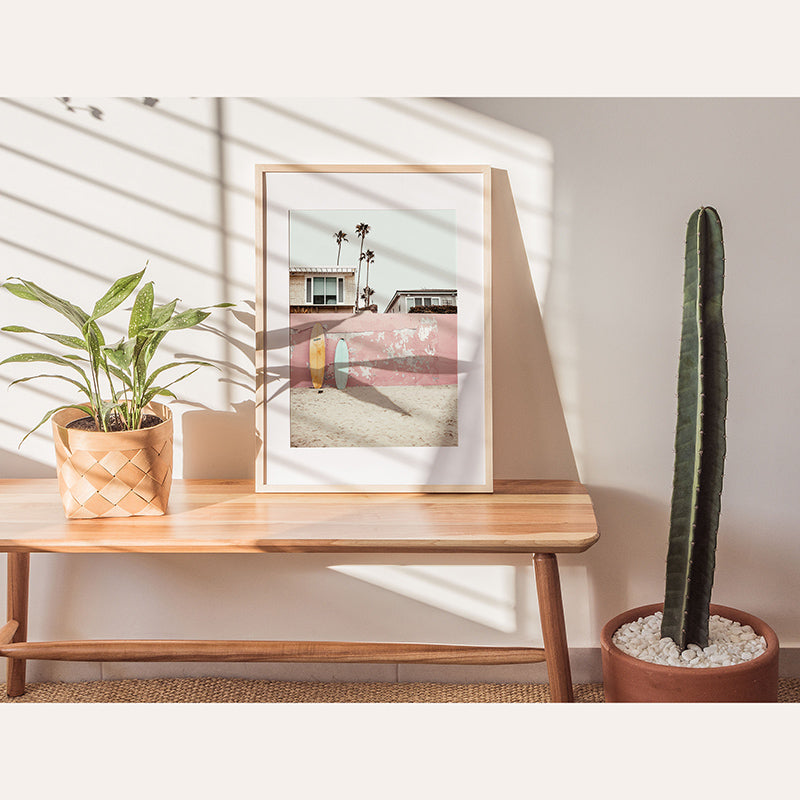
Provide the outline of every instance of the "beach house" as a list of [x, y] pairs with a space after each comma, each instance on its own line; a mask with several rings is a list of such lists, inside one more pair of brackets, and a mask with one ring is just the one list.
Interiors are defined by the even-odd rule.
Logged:
[[384, 313], [439, 313], [455, 313], [457, 306], [456, 297], [457, 289], [418, 289], [416, 290], [397, 290], [386, 308]]
[[355, 304], [355, 266], [304, 266], [302, 267], [290, 267], [289, 297], [290, 313], [338, 312], [345, 313], [353, 312]]

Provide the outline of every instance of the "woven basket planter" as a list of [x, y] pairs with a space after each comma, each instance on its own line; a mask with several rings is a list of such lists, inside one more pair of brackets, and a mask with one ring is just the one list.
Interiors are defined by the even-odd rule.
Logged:
[[153, 402], [145, 410], [165, 420], [161, 424], [140, 430], [116, 432], [83, 431], [66, 427], [70, 422], [87, 415], [78, 409], [65, 409], [56, 413], [52, 419], [59, 487], [66, 516], [71, 519], [144, 515], [163, 515], [166, 511], [172, 481], [173, 423], [171, 411], [162, 404]]

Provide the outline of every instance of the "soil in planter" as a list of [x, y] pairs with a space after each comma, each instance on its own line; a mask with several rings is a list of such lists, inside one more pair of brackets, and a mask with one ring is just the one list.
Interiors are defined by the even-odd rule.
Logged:
[[[67, 424], [66, 428], [79, 430], [96, 432], [99, 430], [94, 418], [86, 416], [73, 421]], [[161, 424], [164, 420], [155, 415], [147, 414], [143, 414], [139, 429], [149, 428]], [[109, 432], [118, 432], [127, 430], [123, 422], [119, 418], [115, 418], [109, 426]]]

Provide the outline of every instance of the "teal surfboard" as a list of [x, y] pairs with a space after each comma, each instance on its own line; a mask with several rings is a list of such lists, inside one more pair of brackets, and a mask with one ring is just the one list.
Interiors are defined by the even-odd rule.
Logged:
[[344, 339], [340, 339], [335, 348], [333, 364], [334, 376], [335, 382], [337, 389], [342, 390], [346, 387], [349, 371], [349, 353], [347, 345]]

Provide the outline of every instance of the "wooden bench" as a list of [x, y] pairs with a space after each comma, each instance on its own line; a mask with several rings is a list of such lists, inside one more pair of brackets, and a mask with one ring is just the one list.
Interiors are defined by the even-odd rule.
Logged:
[[[24, 694], [26, 659], [78, 661], [321, 662], [461, 664], [508, 664], [546, 661], [553, 702], [573, 701], [572, 686], [556, 553], [582, 553], [599, 538], [591, 500], [582, 484], [566, 481], [496, 481], [494, 494], [256, 494], [251, 481], [175, 480], [166, 516], [71, 520], [64, 518], [55, 480], [0, 480], [0, 552], [8, 553], [8, 621], [0, 630], [0, 654], [8, 659], [7, 694], [12, 697]], [[544, 648], [375, 642], [173, 640], [27, 641], [30, 553], [134, 553], [166, 553], [525, 553], [532, 555], [539, 602]]]

